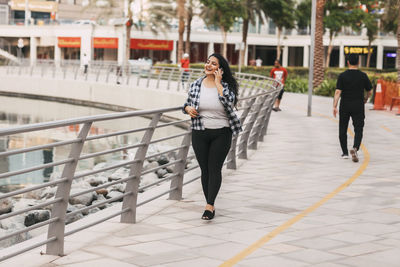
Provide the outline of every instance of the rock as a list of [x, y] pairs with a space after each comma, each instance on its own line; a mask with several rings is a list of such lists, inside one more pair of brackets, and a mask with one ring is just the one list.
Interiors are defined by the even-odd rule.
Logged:
[[141, 177], [140, 187], [141, 186], [145, 186], [147, 185], [155, 182], [158, 181], [159, 178], [158, 178], [157, 174], [153, 173], [148, 173]]
[[3, 214], [11, 212], [13, 208], [14, 204], [11, 198], [0, 199], [0, 215]]
[[[96, 199], [98, 200], [92, 202], [92, 205], [95, 205], [106, 200], [106, 199], [103, 195], [99, 195], [99, 199]], [[97, 206], [100, 210], [101, 208], [101, 210], [106, 208], [107, 207], [107, 203], [102, 204], [104, 205]]]
[[58, 187], [49, 187], [47, 188], [46, 188], [41, 192], [40, 199], [44, 199], [44, 198], [46, 199], [51, 198], [56, 194], [57, 188]]
[[24, 223], [25, 226], [28, 227], [37, 223], [48, 220], [50, 217], [50, 212], [47, 210], [33, 210], [28, 213], [25, 218]]
[[13, 230], [13, 231], [21, 229], [25, 227], [24, 224], [25, 215], [21, 214], [19, 215], [18, 215], [4, 219], [1, 220], [0, 225], [1, 223], [0, 228], [8, 230]]
[[165, 169], [161, 169], [157, 170], [156, 175], [157, 173], [158, 178], [162, 178], [169, 172]]
[[[123, 193], [116, 191], [112, 191], [107, 195], [107, 199], [108, 199], [116, 197], [123, 195]], [[111, 202], [122, 201], [123, 199], [122, 197], [121, 199], [113, 201]]]
[[[78, 204], [73, 207], [77, 208], [74, 210], [80, 210], [87, 207], [87, 206], [80, 204]], [[82, 211], [81, 213], [86, 216], [86, 214], [87, 216], [89, 212], [87, 209], [86, 211]]]
[[90, 179], [88, 181], [91, 186], [95, 187], [102, 184], [106, 183], [109, 180], [105, 177], [98, 176], [100, 177], [93, 177]]
[[95, 191], [98, 195], [101, 195], [106, 196], [108, 194], [108, 190], [106, 188], [102, 188]]
[[125, 190], [125, 185], [127, 184], [125, 184], [119, 183], [121, 184], [116, 184], [111, 186], [109, 190], [111, 191], [115, 191], [122, 192], [122, 194]]
[[74, 211], [78, 209], [73, 205], [69, 204], [68, 204], [66, 212], [69, 213]]
[[[13, 245], [21, 242], [26, 240], [30, 238], [31, 236], [26, 232], [27, 233], [22, 233], [6, 239], [1, 241], [0, 242], [0, 248], [4, 248], [9, 247]], [[12, 230], [8, 230], [0, 229], [0, 236], [3, 236], [10, 233], [15, 232]]]
[[93, 208], [89, 210], [89, 214], [92, 214], [97, 212], [101, 210], [97, 207], [95, 208]]
[[143, 169], [144, 171], [149, 170], [155, 168], [159, 166], [158, 162], [154, 161], [150, 163], [149, 163], [145, 165], [144, 165]]
[[79, 213], [75, 214], [72, 216], [67, 217], [65, 221], [65, 224], [68, 224], [76, 221], [84, 217], [82, 213]]
[[35, 205], [38, 204], [38, 200], [32, 199], [26, 199], [22, 198], [20, 199], [14, 203], [14, 207], [13, 210], [21, 210]]
[[168, 173], [173, 173], [174, 171], [174, 166], [172, 165], [170, 166], [168, 166], [164, 169], [166, 169]]
[[109, 176], [108, 179], [110, 181], [119, 180], [123, 178], [126, 178], [129, 174], [129, 170], [128, 170], [124, 168], [119, 168], [119, 169]]
[[[93, 199], [93, 193], [89, 192], [91, 193], [87, 193], [74, 197], [73, 197], [69, 199], [69, 203], [73, 205], [78, 204], [82, 204], [88, 206], [92, 203]], [[73, 188], [71, 191], [71, 195], [79, 192], [83, 190]]]
[[160, 155], [162, 156], [158, 157], [157, 162], [159, 165], [164, 165], [168, 163], [169, 163], [169, 159], [164, 155]]

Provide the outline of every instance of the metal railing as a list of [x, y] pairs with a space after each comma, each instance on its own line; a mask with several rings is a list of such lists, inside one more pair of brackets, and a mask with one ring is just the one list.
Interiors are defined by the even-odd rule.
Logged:
[[[0, 195], [0, 200], [9, 199], [19, 195], [55, 186], [56, 192], [53, 198], [43, 200], [38, 204], [19, 210], [0, 215], [0, 220], [16, 216], [34, 210], [50, 207], [51, 215], [49, 219], [0, 237], [0, 241], [28, 232], [41, 227], [48, 227], [47, 234], [47, 239], [24, 247], [20, 245], [19, 250], [0, 257], [0, 261], [4, 260], [40, 246], [46, 245], [46, 253], [53, 255], [64, 255], [64, 238], [72, 234], [117, 216], [121, 216], [120, 221], [126, 223], [135, 223], [137, 207], [148, 203], [165, 195], [169, 195], [169, 199], [178, 200], [182, 198], [183, 186], [201, 178], [197, 173], [192, 173], [200, 167], [196, 165], [187, 167], [187, 163], [196, 157], [188, 155], [191, 142], [191, 132], [189, 128], [190, 119], [166, 121], [166, 117], [171, 118], [168, 114], [179, 111], [182, 107], [172, 107], [163, 109], [140, 111], [132, 111], [26, 125], [0, 130], [0, 138], [8, 138], [28, 133], [34, 133], [66, 127], [72, 127], [76, 130], [78, 124], [80, 129], [75, 137], [60, 141], [28, 147], [14, 149], [0, 152], [0, 158], [5, 158], [30, 152], [62, 147], [69, 148], [69, 154], [63, 159], [14, 171], [0, 173], [0, 179], [8, 178], [16, 175], [30, 173], [34, 171], [57, 166], [63, 167], [61, 177], [52, 181], [16, 190]], [[229, 169], [236, 169], [236, 158], [247, 159], [247, 149], [257, 149], [257, 142], [262, 141], [267, 129], [273, 103], [281, 88], [281, 84], [269, 78], [257, 75], [238, 73], [236, 76], [240, 84], [241, 96], [238, 102], [238, 113], [243, 125], [243, 132], [233, 137], [232, 145], [225, 163]], [[69, 231], [65, 229], [66, 221], [70, 216], [122, 199], [122, 209], [111, 214]], [[118, 196], [95, 203], [72, 212], [67, 213], [68, 204], [71, 198], [81, 195], [94, 192], [121, 183], [126, 187], [123, 193]], [[71, 192], [71, 184], [78, 179], [85, 179], [93, 175], [120, 168], [124, 166], [130, 168], [127, 176], [115, 181], [109, 181], [94, 187]], [[92, 130], [95, 124], [111, 120], [122, 123], [124, 119], [133, 119], [139, 117], [151, 118], [149, 124], [141, 128], [126, 129], [104, 134], [99, 134]], [[98, 152], [83, 154], [84, 148], [94, 142], [112, 137], [125, 136], [135, 134], [140, 136], [140, 141], [132, 144], [125, 144]], [[180, 73], [177, 69], [153, 67], [150, 72], [148, 82], [168, 89], [169, 83], [174, 78], [180, 84]], [[76, 172], [77, 165], [86, 160], [109, 154], [119, 155], [123, 161], [115, 162], [110, 166]], [[142, 176], [167, 167], [173, 167], [173, 172], [168, 176], [147, 185], [141, 185], [140, 181]], [[138, 194], [143, 191], [170, 180], [169, 189], [157, 195], [138, 203]], [[174, 151], [176, 157], [168, 163], [151, 169], [144, 169], [144, 161], [166, 155]], [[179, 144], [157, 153], [149, 153], [149, 145], [161, 144], [172, 139]], [[159, 129], [180, 126], [179, 133], [155, 139], [154, 134]], [[134, 156], [125, 158], [128, 151], [135, 151]], [[201, 75], [199, 71], [193, 71], [193, 76], [189, 80], [193, 80], [195, 75]]]
[[[131, 87], [149, 88], [176, 91], [187, 91], [190, 83], [205, 74], [202, 69], [190, 69], [187, 71], [176, 67], [152, 66], [143, 65], [142, 67], [138, 66], [120, 66], [114, 61], [91, 61], [86, 74], [79, 60], [62, 60], [57, 67], [54, 60], [38, 60], [32, 66], [29, 59], [24, 59], [17, 63], [9, 61], [7, 66], [0, 68], [0, 71], [5, 71], [7, 75], [29, 77], [36, 77], [52, 79], [71, 80], [94, 82], [125, 85]], [[257, 91], [263, 90], [266, 77], [254, 74], [240, 73], [235, 73], [241, 89], [240, 92], [241, 96], [247, 96]], [[276, 87], [276, 85], [265, 85], [269, 88]]]

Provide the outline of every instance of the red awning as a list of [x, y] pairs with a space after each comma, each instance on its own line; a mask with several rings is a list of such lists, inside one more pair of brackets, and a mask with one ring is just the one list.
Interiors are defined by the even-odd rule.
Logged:
[[165, 50], [172, 51], [173, 49], [173, 41], [165, 40], [161, 40], [141, 39], [134, 39], [132, 38], [130, 42], [130, 48], [132, 49], [151, 50]]

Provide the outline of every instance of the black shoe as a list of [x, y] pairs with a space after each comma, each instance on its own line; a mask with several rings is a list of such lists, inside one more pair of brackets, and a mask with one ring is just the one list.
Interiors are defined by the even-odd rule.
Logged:
[[353, 149], [352, 150], [351, 148], [350, 153], [352, 157], [352, 161], [354, 162], [358, 162], [359, 160], [357, 152], [357, 149], [355, 148]]
[[341, 157], [343, 159], [348, 159], [349, 157], [349, 155], [347, 154], [342, 154]]
[[277, 112], [278, 110], [278, 108], [274, 108], [276, 107], [272, 108], [273, 111]]
[[202, 219], [205, 220], [212, 220], [214, 218], [215, 214], [215, 209], [212, 213], [210, 210], [205, 210], [202, 216]]

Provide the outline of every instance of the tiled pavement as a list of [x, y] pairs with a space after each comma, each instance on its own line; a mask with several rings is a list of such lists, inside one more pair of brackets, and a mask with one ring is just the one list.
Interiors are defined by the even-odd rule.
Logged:
[[[151, 206], [139, 209], [139, 222], [133, 225], [121, 224], [115, 219], [68, 237], [66, 244], [66, 257], [40, 256], [37, 250], [5, 262], [1, 266], [97, 266], [117, 267], [132, 266], [175, 267], [209, 267], [218, 266], [231, 259], [234, 265], [227, 264], [222, 266], [259, 267], [257, 266], [288, 267], [302, 266], [329, 267], [343, 266], [382, 267], [400, 266], [400, 117], [387, 112], [367, 110], [364, 137], [365, 150], [361, 154], [359, 163], [341, 159], [337, 134], [338, 126], [331, 116], [332, 98], [313, 97], [313, 117], [306, 117], [307, 95], [285, 94], [282, 104], [283, 112], [273, 113], [265, 141], [259, 144], [259, 149], [250, 153], [249, 160], [240, 161], [240, 167], [235, 171], [225, 171], [222, 187], [216, 202], [216, 218], [208, 222], [200, 219], [205, 204], [199, 182], [190, 185], [184, 192], [184, 200], [179, 202], [162, 199]], [[277, 235], [267, 242], [254, 243], [273, 231]], [[253, 252], [243, 258], [236, 255], [247, 248], [255, 248]], [[318, 207], [302, 217], [295, 217], [309, 207]], [[339, 187], [351, 178], [355, 181], [348, 186]], [[315, 204], [328, 195], [326, 201], [319, 206]], [[339, 192], [330, 195], [337, 187]], [[349, 146], [353, 142], [349, 135]]]

